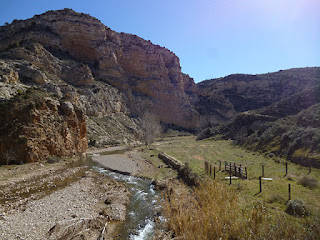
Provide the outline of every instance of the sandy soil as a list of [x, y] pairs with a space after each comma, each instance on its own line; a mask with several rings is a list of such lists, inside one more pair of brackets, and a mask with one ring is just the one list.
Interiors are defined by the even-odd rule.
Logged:
[[[137, 149], [130, 150], [125, 147], [121, 146], [116, 146], [118, 147], [113, 147], [97, 149], [92, 149], [87, 151], [87, 155], [91, 155], [94, 154], [99, 156], [92, 156], [92, 160], [97, 163], [106, 168], [114, 171], [135, 176], [142, 177], [146, 177], [146, 172], [150, 174], [151, 172], [158, 171], [152, 163], [141, 157]], [[110, 155], [101, 155], [110, 152], [114, 152], [116, 151], [123, 151], [123, 153], [119, 153]]]
[[108, 169], [124, 174], [131, 175], [136, 175], [138, 165], [126, 155], [124, 154], [113, 154], [111, 155], [106, 155], [94, 156], [93, 155], [92, 160], [100, 165], [105, 168]]

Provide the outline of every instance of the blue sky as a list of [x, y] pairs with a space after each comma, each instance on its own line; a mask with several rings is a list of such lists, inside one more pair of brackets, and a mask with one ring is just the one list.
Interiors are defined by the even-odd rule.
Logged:
[[135, 34], [156, 44], [166, 47], [175, 53], [180, 59], [182, 71], [188, 74], [197, 82], [207, 79], [225, 76], [234, 73], [249, 73], [253, 74], [271, 72], [295, 67], [320, 66], [320, 0], [164, 0], [160, 1], [144, 0], [92, 0], [88, 1], [74, 0], [27, 0], [2, 0], [0, 12], [0, 26], [7, 22], [11, 23], [13, 19], [26, 19], [49, 10], [71, 8], [79, 12], [87, 13], [101, 20], [105, 25], [118, 32], [125, 32]]

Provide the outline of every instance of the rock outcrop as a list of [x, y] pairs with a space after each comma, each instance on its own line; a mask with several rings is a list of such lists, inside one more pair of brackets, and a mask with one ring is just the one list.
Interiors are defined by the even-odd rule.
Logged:
[[32, 162], [42, 160], [46, 160], [51, 155], [63, 157], [67, 156], [80, 155], [86, 151], [87, 147], [87, 131], [84, 112], [76, 105], [68, 101], [57, 101], [44, 91], [29, 88], [24, 94], [19, 94], [9, 101], [1, 102], [0, 117], [1, 126], [0, 131], [0, 164], [17, 164], [25, 162]]
[[[115, 32], [105, 26], [98, 20], [86, 14], [77, 13], [69, 9], [57, 11], [50, 11], [24, 21], [15, 21], [11, 24], [0, 29], [0, 52], [7, 50], [19, 48], [15, 54], [1, 54], [10, 58], [27, 59], [34, 65], [41, 68], [49, 73], [57, 76], [73, 86], [81, 86], [93, 84], [94, 79], [112, 85], [125, 94], [127, 106], [132, 114], [139, 114], [147, 109], [160, 116], [161, 121], [187, 128], [193, 128], [197, 125], [198, 114], [194, 109], [185, 91], [192, 83], [185, 83], [179, 62], [179, 58], [173, 53], [166, 49], [134, 35]], [[38, 57], [37, 53], [45, 50], [45, 60]], [[32, 46], [25, 46], [26, 42], [36, 43]], [[28, 48], [37, 54], [29, 54]], [[40, 76], [37, 82], [44, 83]], [[65, 66], [66, 61], [70, 62]]]

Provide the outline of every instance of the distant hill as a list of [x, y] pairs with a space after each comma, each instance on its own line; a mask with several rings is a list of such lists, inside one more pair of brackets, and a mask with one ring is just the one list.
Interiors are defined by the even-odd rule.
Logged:
[[269, 106], [274, 103], [310, 88], [314, 87], [319, 81], [320, 77], [320, 67], [312, 67], [308, 68], [297, 68], [286, 70], [281, 70], [277, 72], [257, 75], [241, 74], [233, 74], [222, 78], [203, 81], [197, 84], [199, 91], [199, 95], [198, 100], [194, 103], [197, 111], [208, 120], [208, 118], [213, 125], [224, 123], [232, 118], [238, 113], [261, 108]]
[[272, 154], [275, 156], [280, 156], [285, 157], [289, 160], [302, 165], [320, 168], [320, 84], [315, 87], [292, 96], [275, 103], [267, 107], [256, 110], [244, 112], [239, 114], [228, 123], [217, 128], [206, 128], [199, 136], [199, 138], [204, 138], [216, 135], [221, 135], [227, 138], [233, 139], [236, 143], [244, 146], [250, 149], [264, 151]]

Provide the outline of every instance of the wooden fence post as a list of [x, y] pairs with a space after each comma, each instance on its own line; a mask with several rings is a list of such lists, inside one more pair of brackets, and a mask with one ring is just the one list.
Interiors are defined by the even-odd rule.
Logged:
[[227, 162], [225, 160], [225, 172], [227, 167]]
[[229, 185], [231, 185], [232, 181], [231, 175], [232, 177], [231, 169], [231, 165], [230, 165], [229, 178], [229, 182], [230, 180]]
[[288, 172], [288, 163], [286, 161], [286, 172], [285, 176], [287, 176]]
[[288, 188], [289, 196], [289, 200], [291, 200], [291, 185], [289, 183]]
[[241, 166], [241, 165], [240, 163], [239, 170], [239, 177], [242, 178], [242, 174], [241, 169], [242, 171]]
[[212, 165], [210, 163], [209, 167], [210, 165], [210, 176], [212, 176]]
[[219, 171], [221, 171], [221, 160], [219, 160]]
[[309, 175], [311, 172], [311, 165], [309, 165], [309, 171], [307, 175]]
[[216, 173], [216, 167], [214, 165], [214, 179], [215, 181]]
[[247, 167], [245, 167], [246, 180], [247, 178], [248, 180], [247, 175]]
[[259, 179], [260, 193], [262, 192], [262, 177], [260, 175]]

